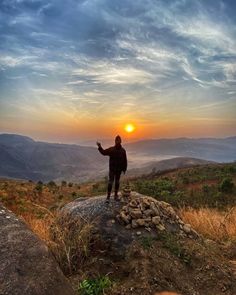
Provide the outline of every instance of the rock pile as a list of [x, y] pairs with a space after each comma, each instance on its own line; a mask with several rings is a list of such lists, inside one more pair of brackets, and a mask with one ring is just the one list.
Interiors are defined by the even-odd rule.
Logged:
[[130, 197], [131, 193], [131, 189], [128, 183], [123, 189], [122, 194], [122, 199], [125, 200]]
[[199, 235], [193, 230], [189, 224], [185, 224], [176, 213], [172, 206], [167, 203], [162, 201], [158, 201], [154, 198], [141, 195], [132, 192], [132, 196], [129, 200], [127, 204], [122, 207], [119, 214], [116, 216], [119, 222], [125, 225], [127, 229], [145, 228], [150, 231], [151, 229], [155, 229], [158, 231], [168, 231], [194, 237]]

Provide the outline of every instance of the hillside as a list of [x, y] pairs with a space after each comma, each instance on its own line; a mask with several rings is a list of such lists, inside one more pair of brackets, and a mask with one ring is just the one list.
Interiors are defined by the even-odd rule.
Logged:
[[[63, 182], [59, 184], [52, 182], [46, 183], [18, 180], [0, 179], [0, 200], [4, 205], [26, 221], [37, 235], [45, 241], [53, 253], [75, 290], [80, 290], [77, 294], [85, 294], [78, 288], [86, 288], [87, 282], [94, 283], [95, 288], [99, 288], [100, 284], [109, 289], [103, 294], [134, 294], [153, 295], [153, 290], [160, 291], [164, 290], [177, 291], [183, 295], [211, 295], [213, 290], [216, 295], [225, 294], [234, 295], [236, 248], [235, 238], [236, 232], [236, 163], [220, 164], [208, 163], [198, 166], [186, 167], [160, 173], [152, 173], [145, 176], [133, 178], [129, 183], [133, 191], [137, 191], [145, 196], [151, 196], [158, 202], [162, 201], [170, 203], [183, 221], [188, 224], [203, 237], [204, 242], [198, 241], [166, 232], [161, 232], [157, 235], [149, 235], [149, 229], [141, 228], [128, 229], [124, 227], [119, 234], [133, 235], [136, 237], [125, 254], [121, 254], [117, 249], [106, 248], [108, 241], [113, 241], [111, 235], [105, 245], [98, 240], [91, 239], [93, 224], [87, 221], [85, 225], [77, 224], [76, 235], [79, 239], [73, 240], [69, 232], [70, 226], [63, 227], [63, 231], [58, 231], [57, 217], [58, 211], [66, 204], [71, 204], [71, 208], [75, 208], [73, 204], [83, 204], [84, 200], [106, 198], [105, 196], [93, 198], [106, 192], [106, 185], [105, 181], [76, 184]], [[110, 235], [110, 230], [114, 225], [116, 217], [110, 216], [110, 211], [103, 207], [104, 201], [97, 207], [106, 211], [110, 219], [106, 223], [102, 223], [102, 228], [106, 227]], [[119, 239], [113, 240], [119, 244]], [[125, 189], [126, 183], [121, 184]], [[169, 226], [174, 226], [172, 221]]]
[[27, 137], [16, 135], [0, 134], [0, 175], [13, 178], [27, 179], [47, 181], [50, 180], [60, 180], [64, 179], [68, 180], [79, 181], [85, 180], [97, 174], [98, 170], [103, 171], [106, 163], [98, 153], [96, 148], [76, 145], [57, 144], [35, 141]]
[[189, 167], [214, 163], [214, 162], [201, 159], [192, 158], [188, 157], [175, 157], [173, 158], [159, 161], [155, 161], [143, 166], [142, 168], [137, 168], [129, 169], [127, 173], [127, 176], [135, 177], [143, 175], [146, 175], [151, 173], [154, 174], [158, 172], [175, 169], [186, 167]]
[[221, 162], [230, 162], [236, 160], [236, 137], [230, 137], [226, 138], [198, 138], [194, 139], [190, 138], [163, 139], [145, 140], [131, 143], [126, 145], [127, 151], [131, 154], [139, 155], [140, 157], [144, 156], [148, 156], [149, 158], [158, 157], [166, 157], [167, 155], [170, 157], [190, 157], [203, 159], [212, 161]]
[[[12, 178], [48, 181], [52, 180], [57, 181], [65, 180], [76, 182], [86, 181], [94, 179], [101, 179], [107, 174], [108, 166], [108, 157], [104, 157], [99, 154], [96, 147], [82, 146], [78, 145], [50, 143], [35, 141], [28, 137], [11, 134], [0, 134], [0, 176]], [[236, 137], [221, 139], [186, 139], [188, 138], [172, 139], [148, 140], [124, 144], [128, 154], [129, 176], [135, 176], [149, 173], [154, 170], [163, 170], [187, 166], [194, 164], [203, 164], [207, 161], [228, 162], [236, 159]]]

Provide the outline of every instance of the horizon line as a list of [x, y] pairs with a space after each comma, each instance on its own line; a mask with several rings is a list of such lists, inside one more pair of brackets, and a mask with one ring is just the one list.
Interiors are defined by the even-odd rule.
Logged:
[[[131, 141], [127, 141], [126, 144], [138, 142], [148, 141], [161, 140], [170, 140], [189, 139], [227, 139], [236, 137], [236, 134], [234, 135], [223, 137], [204, 136], [198, 137], [190, 137], [186, 136], [172, 137], [167, 137], [147, 138], [143, 138], [137, 139], [139, 138], [133, 138], [135, 139]], [[35, 142], [42, 142], [54, 144], [73, 145], [79, 145], [92, 147], [90, 145], [86, 145], [85, 143], [94, 140], [94, 146], [96, 143], [97, 139], [95, 138], [87, 139], [83, 139], [82, 142], [78, 143], [74, 142], [68, 143], [70, 142], [60, 142], [41, 140], [35, 139], [35, 138], [28, 135], [15, 133], [0, 132], [0, 136], [3, 135], [13, 135], [24, 137], [26, 137], [34, 141]], [[99, 140], [104, 140], [108, 141], [113, 140], [112, 136], [111, 138], [102, 138]]]

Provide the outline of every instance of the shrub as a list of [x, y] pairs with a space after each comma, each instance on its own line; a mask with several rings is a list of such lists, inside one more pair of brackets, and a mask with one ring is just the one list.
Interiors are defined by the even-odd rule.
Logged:
[[220, 191], [226, 193], [231, 193], [233, 191], [234, 185], [232, 178], [226, 177], [228, 178], [224, 178], [220, 184], [219, 187]]
[[188, 177], [187, 176], [183, 176], [182, 179], [182, 183], [185, 184], [189, 184], [190, 182]]
[[148, 180], [140, 180], [136, 181], [134, 185], [136, 190], [137, 190], [141, 193], [149, 195], [156, 197], [158, 197], [163, 193], [164, 195], [173, 193], [174, 189], [174, 183], [170, 180], [167, 178], [162, 178], [164, 179]]
[[43, 184], [39, 182], [38, 182], [36, 186], [35, 185], [35, 189], [38, 193], [42, 193], [43, 189]]
[[104, 182], [99, 182], [101, 183], [97, 182], [99, 183], [94, 183], [92, 186], [92, 192], [93, 194], [104, 193], [106, 190], [106, 186], [108, 185]]
[[202, 192], [205, 193], [209, 193], [210, 189], [209, 185], [205, 184], [202, 186]]
[[77, 197], [77, 193], [74, 191], [74, 193], [73, 191], [71, 195], [73, 198]]
[[66, 186], [67, 184], [68, 183], [64, 180], [61, 181], [61, 186]]
[[57, 186], [55, 182], [54, 181], [50, 181], [49, 183], [48, 181], [48, 186], [51, 187], [56, 187]]
[[58, 200], [62, 200], [64, 197], [61, 193], [58, 198], [60, 199]]

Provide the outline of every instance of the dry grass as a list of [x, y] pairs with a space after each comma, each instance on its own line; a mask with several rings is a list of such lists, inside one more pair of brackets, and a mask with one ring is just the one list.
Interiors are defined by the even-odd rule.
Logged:
[[81, 266], [84, 262], [88, 256], [90, 251], [91, 246], [93, 225], [91, 222], [87, 222], [86, 220], [62, 221], [58, 215], [52, 213], [47, 209], [42, 207], [42, 210], [46, 210], [47, 212], [43, 218], [38, 219], [32, 214], [26, 214], [22, 216], [22, 217], [30, 227], [39, 237], [41, 239], [45, 241], [58, 263], [63, 272], [67, 275], [76, 272]]
[[54, 255], [64, 273], [67, 274], [71, 274], [79, 270], [86, 259], [88, 257], [90, 252], [91, 244], [93, 237], [92, 232], [93, 228], [93, 224], [84, 220], [58, 221], [57, 217], [50, 228], [52, 238], [49, 244], [49, 247]]
[[49, 244], [51, 240], [50, 233], [50, 227], [51, 225], [54, 221], [54, 217], [49, 215], [47, 215], [43, 218], [39, 219], [37, 218], [32, 214], [24, 214], [22, 217], [32, 230], [35, 233], [39, 236], [41, 240], [45, 241], [47, 244], [47, 245]]
[[220, 211], [216, 209], [204, 208], [197, 209], [189, 208], [184, 208], [179, 210], [179, 214], [182, 219], [186, 223], [190, 224], [194, 229], [205, 237], [219, 241], [222, 240], [235, 240], [236, 234], [236, 207], [232, 207], [232, 208], [224, 212]]

